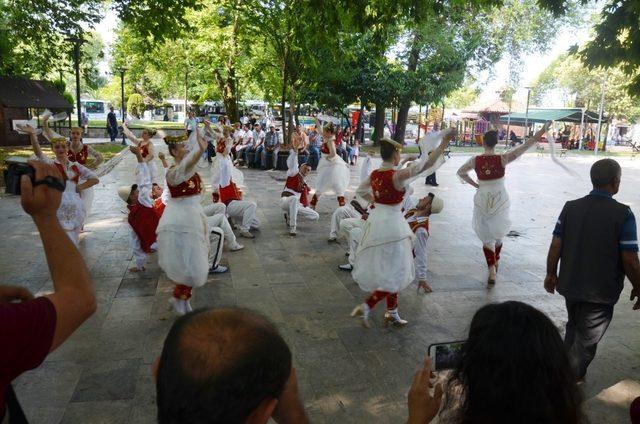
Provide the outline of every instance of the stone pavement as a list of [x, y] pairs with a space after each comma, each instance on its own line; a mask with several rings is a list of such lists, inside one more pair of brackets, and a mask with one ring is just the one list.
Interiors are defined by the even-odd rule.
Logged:
[[[194, 307], [245, 306], [259, 311], [275, 322], [293, 350], [302, 395], [313, 423], [396, 423], [406, 420], [406, 394], [414, 371], [421, 364], [430, 343], [464, 339], [471, 318], [477, 308], [489, 302], [513, 299], [527, 302], [546, 312], [560, 327], [566, 322], [563, 298], [546, 294], [542, 287], [546, 254], [553, 226], [565, 200], [584, 195], [589, 189], [588, 169], [593, 158], [568, 158], [565, 162], [580, 173], [582, 179], [573, 179], [545, 158], [530, 154], [508, 168], [507, 183], [512, 199], [512, 229], [520, 235], [506, 240], [498, 283], [492, 291], [485, 288], [486, 275], [482, 251], [470, 225], [474, 189], [459, 182], [454, 172], [469, 157], [453, 155], [438, 173], [440, 187], [431, 189], [445, 199], [445, 211], [432, 219], [429, 246], [430, 281], [435, 293], [418, 296], [413, 285], [400, 294], [400, 312], [410, 325], [401, 329], [382, 327], [382, 306], [375, 311], [372, 330], [365, 330], [348, 314], [365, 296], [348, 274], [336, 268], [345, 261], [345, 246], [327, 243], [330, 213], [336, 207], [335, 198], [320, 198], [320, 222], [299, 222], [297, 238], [288, 236], [278, 202], [284, 173], [244, 170], [248, 197], [258, 202], [262, 228], [254, 240], [241, 240], [246, 250], [224, 254], [223, 263], [230, 265], [230, 273], [211, 277], [207, 285], [194, 291]], [[96, 314], [37, 369], [26, 374], [16, 382], [16, 390], [32, 423], [155, 423], [155, 390], [150, 371], [175, 316], [165, 309], [172, 285], [153, 262], [142, 276], [126, 271], [133, 263], [127, 237], [124, 206], [116, 194], [116, 186], [132, 182], [134, 159], [129, 153], [100, 182], [81, 248], [95, 282], [99, 304]], [[15, 197], [0, 198], [0, 214], [4, 235], [0, 251], [0, 283], [21, 284], [38, 294], [52, 289], [38, 234]], [[624, 380], [640, 380], [640, 332], [636, 331], [640, 312], [631, 312], [628, 284], [583, 388], [588, 399]], [[631, 205], [638, 216], [640, 161], [623, 160], [623, 187], [617, 198]], [[607, 401], [591, 406], [611, 422], [626, 422], [624, 406]], [[416, 195], [425, 195], [429, 190], [417, 180]], [[351, 194], [359, 173], [353, 169]]]

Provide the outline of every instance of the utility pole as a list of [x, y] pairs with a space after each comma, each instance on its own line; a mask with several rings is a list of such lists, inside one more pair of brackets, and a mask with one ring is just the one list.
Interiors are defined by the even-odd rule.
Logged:
[[82, 125], [81, 115], [80, 78], [80, 71], [79, 67], [80, 61], [80, 50], [81, 46], [85, 41], [80, 34], [80, 36], [68, 36], [65, 40], [70, 42], [74, 44], [73, 57], [74, 55], [74, 66], [76, 81], [76, 102], [77, 116], [78, 126], [81, 127]]
[[[120, 73], [121, 81], [121, 116], [122, 122], [124, 125], [125, 121], [125, 115], [126, 111], [125, 104], [124, 79], [124, 74], [129, 69], [125, 67], [121, 67], [117, 69]], [[122, 145], [126, 145], [126, 141], [124, 132], [123, 130], [122, 139]]]
[[530, 98], [530, 93], [532, 88], [530, 87], [525, 87], [526, 90], [527, 88], [527, 100], [526, 104], [525, 121], [525, 132], [523, 140], [525, 142], [529, 134], [528, 125], [528, 117]]

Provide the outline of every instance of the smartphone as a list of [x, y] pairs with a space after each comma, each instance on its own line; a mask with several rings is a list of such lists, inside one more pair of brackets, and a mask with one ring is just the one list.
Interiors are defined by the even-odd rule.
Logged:
[[454, 341], [454, 342], [431, 344], [428, 348], [428, 354], [432, 361], [434, 371], [440, 371], [450, 369], [456, 367], [460, 359], [462, 351], [465, 341]]

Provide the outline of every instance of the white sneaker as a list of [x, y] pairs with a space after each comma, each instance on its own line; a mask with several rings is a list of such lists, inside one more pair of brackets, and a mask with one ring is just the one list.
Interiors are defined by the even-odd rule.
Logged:
[[209, 273], [210, 274], [224, 273], [228, 271], [228, 268], [224, 266], [220, 265], [210, 268]]
[[342, 264], [344, 265], [339, 265], [338, 268], [343, 271], [351, 271], [353, 270], [353, 266], [350, 264]]
[[296, 236], [297, 234], [296, 227], [291, 227], [289, 231], [289, 235], [292, 236]]
[[241, 229], [239, 233], [242, 237], [251, 239], [254, 238], [255, 238], [255, 236], [247, 230], [243, 229]]
[[362, 319], [362, 324], [366, 329], [370, 328], [369, 318], [370, 310], [369, 306], [365, 303], [364, 303], [355, 307], [351, 313], [352, 318], [353, 317], [361, 317]]
[[237, 243], [229, 249], [231, 250], [229, 251], [238, 251], [244, 249], [244, 246], [238, 243]]

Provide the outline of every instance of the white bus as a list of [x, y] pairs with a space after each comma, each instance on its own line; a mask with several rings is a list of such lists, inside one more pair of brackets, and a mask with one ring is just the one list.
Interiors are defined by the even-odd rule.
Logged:
[[[109, 112], [110, 103], [108, 101], [95, 99], [81, 99], [81, 106], [82, 112], [84, 112], [89, 120], [106, 120]], [[119, 110], [115, 112], [119, 117]]]

